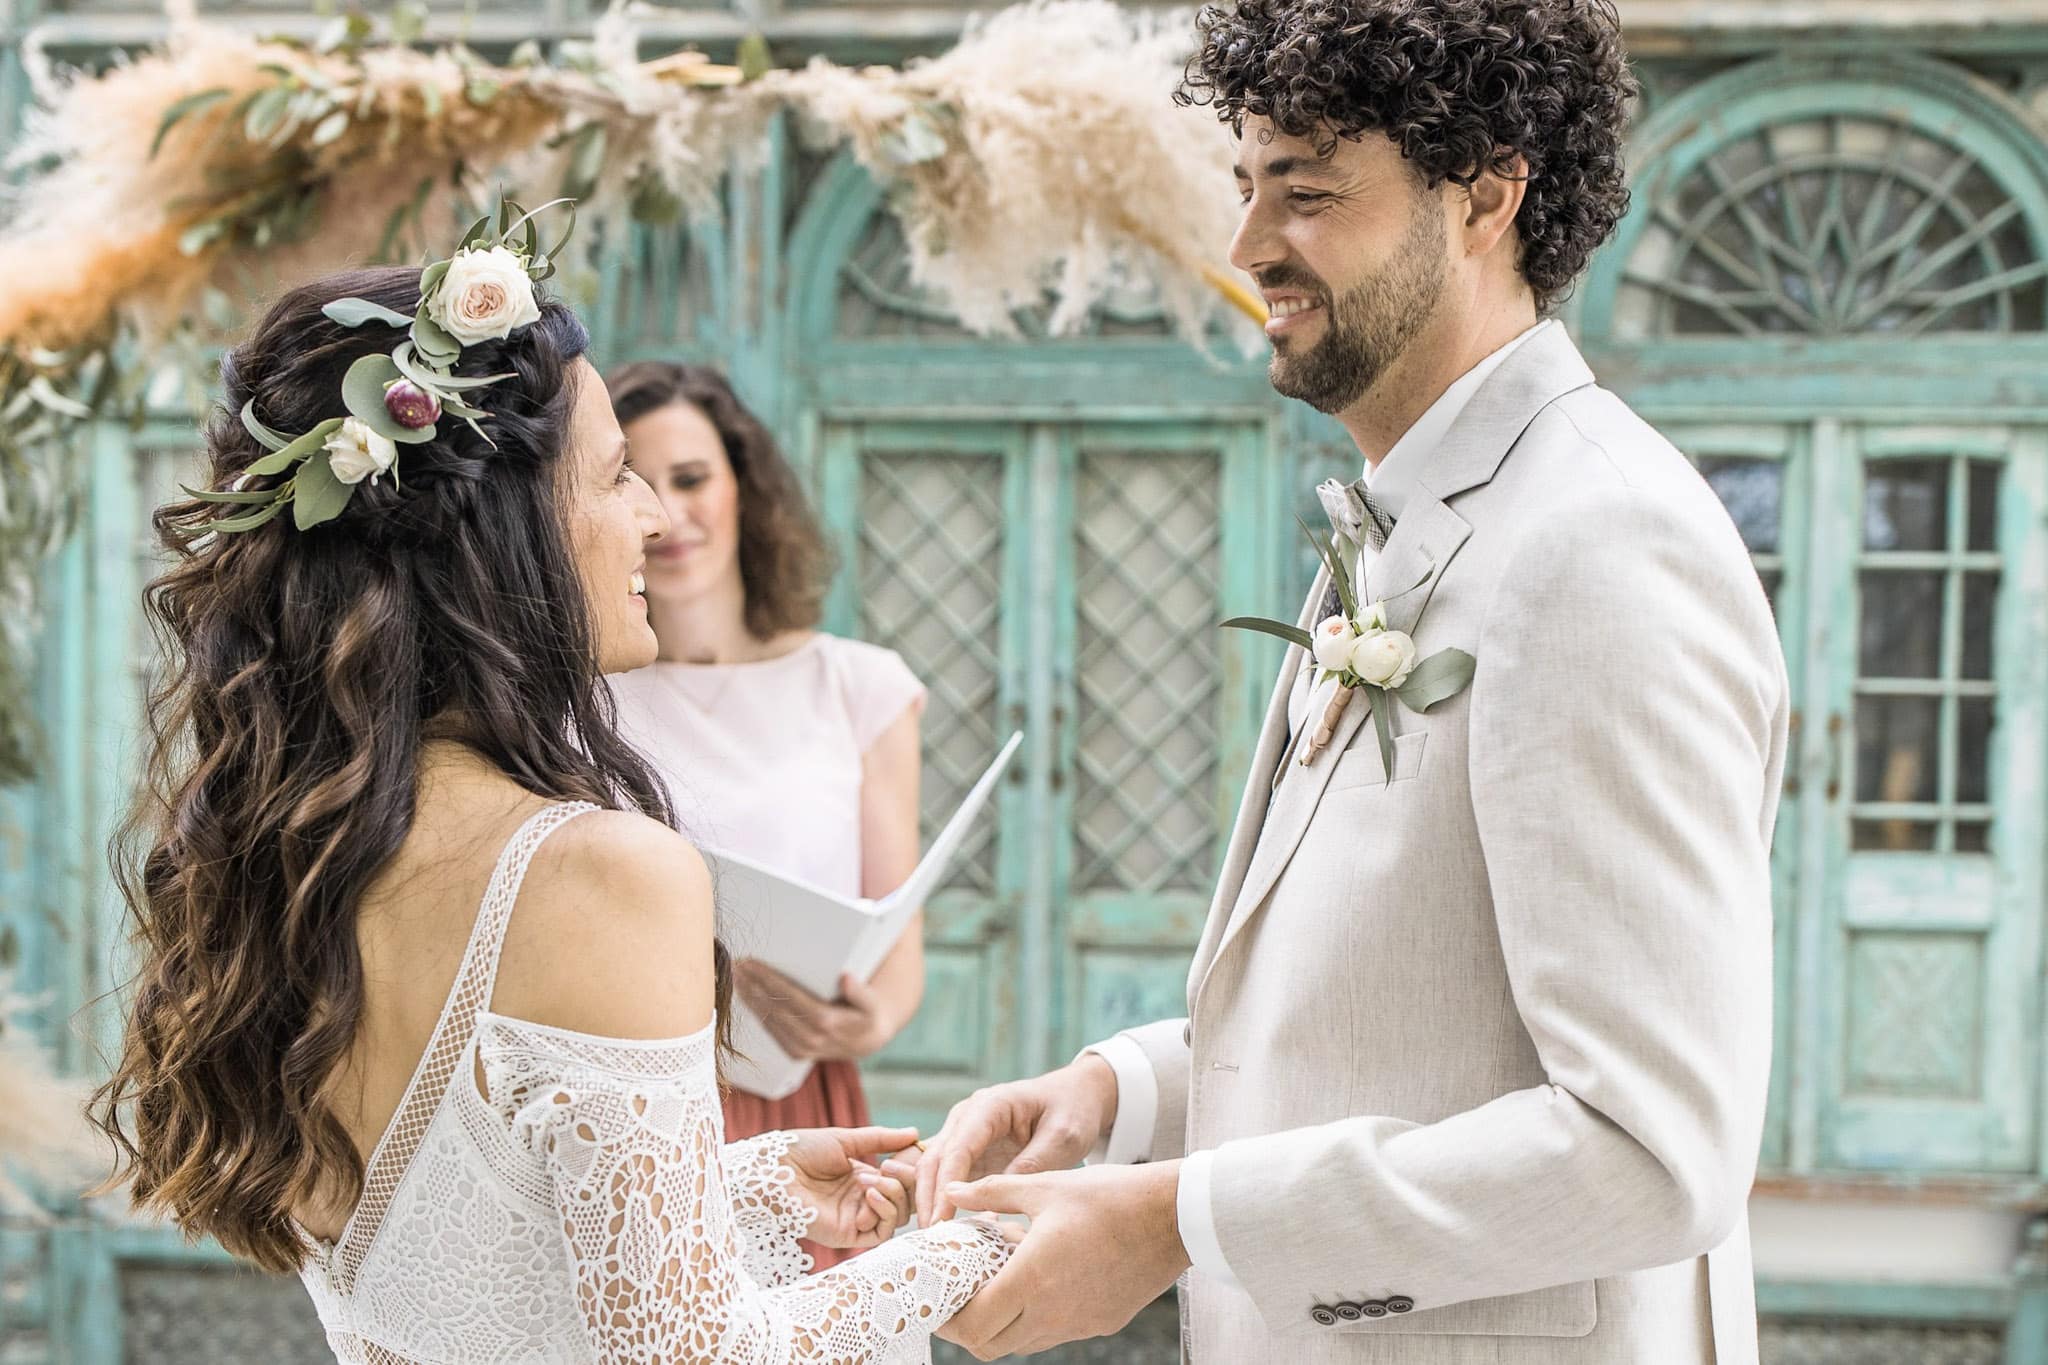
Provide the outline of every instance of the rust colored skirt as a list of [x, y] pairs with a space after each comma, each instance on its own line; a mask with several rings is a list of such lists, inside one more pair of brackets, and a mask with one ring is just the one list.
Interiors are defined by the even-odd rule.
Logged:
[[[735, 1088], [725, 1091], [723, 1106], [727, 1141], [736, 1141], [770, 1131], [824, 1127], [863, 1127], [872, 1121], [856, 1063], [835, 1059], [815, 1064], [799, 1088], [779, 1100], [769, 1100]], [[822, 1270], [858, 1253], [823, 1247], [805, 1239], [800, 1246], [814, 1258], [816, 1270]]]

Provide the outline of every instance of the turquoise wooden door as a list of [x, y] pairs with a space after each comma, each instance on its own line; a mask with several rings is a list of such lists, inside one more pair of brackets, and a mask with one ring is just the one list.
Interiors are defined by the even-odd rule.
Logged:
[[1826, 428], [1833, 495], [1815, 505], [1814, 597], [1840, 627], [1816, 641], [1809, 667], [1825, 668], [1829, 703], [1824, 817], [1808, 837], [1823, 845], [1829, 880], [1821, 932], [1834, 943], [1819, 998], [1839, 1043], [1822, 1054], [1821, 1164], [1870, 1169], [2032, 1170], [2038, 1153], [2043, 906], [2044, 684], [2048, 684], [2048, 433], [2039, 427], [1845, 425]]
[[928, 1125], [973, 1086], [1061, 1063], [1084, 1043], [1128, 1024], [1183, 1013], [1185, 975], [1248, 754], [1260, 675], [1246, 651], [1216, 630], [1227, 603], [1265, 586], [1263, 427], [1259, 423], [914, 421], [825, 421], [817, 476], [822, 504], [848, 555], [831, 611], [836, 626], [899, 650], [932, 690], [925, 718], [924, 824], [929, 837], [1012, 728], [1028, 736], [993, 820], [976, 834], [950, 886], [927, 908], [927, 1001], [914, 1023], [867, 1071], [880, 1110]]
[[[1811, 504], [1811, 434], [1807, 424], [1681, 421], [1659, 423], [1663, 431], [1689, 456], [1719, 496], [1740, 531], [1775, 611], [1795, 696], [1788, 761], [1772, 852], [1776, 1000], [1791, 998], [1799, 949], [1795, 936], [1801, 853], [1800, 830], [1803, 770], [1797, 756], [1807, 723], [1804, 709], [1798, 703], [1808, 617], [1809, 541], [1805, 511]], [[1774, 1067], [1762, 1159], [1766, 1165], [1782, 1165], [1787, 1153], [1792, 1072], [1783, 1065]], [[1788, 1056], [1792, 1041], [1792, 1013], [1781, 1008], [1774, 1013], [1775, 1056]]]

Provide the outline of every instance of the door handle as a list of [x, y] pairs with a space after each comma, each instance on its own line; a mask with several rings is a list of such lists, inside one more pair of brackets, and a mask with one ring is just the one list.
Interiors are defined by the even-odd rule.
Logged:
[[1826, 731], [1828, 756], [1826, 800], [1832, 803], [1840, 797], [1842, 784], [1842, 770], [1843, 736], [1846, 726], [1845, 718], [1839, 711], [1830, 715]]
[[1800, 742], [1803, 720], [1803, 712], [1795, 707], [1789, 714], [1786, 754], [1786, 767], [1782, 790], [1785, 797], [1795, 798], [1801, 793], [1803, 758]]

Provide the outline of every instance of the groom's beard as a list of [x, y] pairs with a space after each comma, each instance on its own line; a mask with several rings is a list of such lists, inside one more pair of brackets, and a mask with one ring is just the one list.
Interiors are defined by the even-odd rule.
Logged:
[[1422, 200], [1385, 270], [1332, 300], [1319, 279], [1284, 266], [1259, 276], [1263, 288], [1295, 287], [1313, 289], [1326, 300], [1326, 335], [1312, 346], [1290, 352], [1276, 348], [1269, 367], [1269, 380], [1281, 395], [1302, 400], [1327, 415], [1345, 411], [1365, 396], [1431, 319], [1443, 295], [1446, 279], [1444, 222], [1432, 199]]

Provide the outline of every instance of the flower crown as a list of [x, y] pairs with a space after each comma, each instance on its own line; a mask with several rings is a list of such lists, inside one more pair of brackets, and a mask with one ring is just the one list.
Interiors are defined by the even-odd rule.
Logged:
[[[398, 487], [397, 446], [433, 440], [443, 413], [459, 416], [495, 449], [477, 420], [489, 416], [465, 396], [513, 374], [459, 377], [452, 373], [465, 345], [503, 338], [540, 317], [534, 286], [554, 274], [554, 264], [574, 227], [574, 201], [559, 198], [529, 212], [505, 198], [494, 215], [488, 213], [471, 226], [452, 257], [426, 265], [420, 276], [421, 303], [412, 317], [356, 296], [325, 303], [322, 314], [345, 328], [377, 323], [408, 329], [406, 337], [387, 354], [366, 355], [351, 364], [340, 387], [348, 416], [325, 419], [303, 434], [291, 438], [264, 425], [255, 415], [253, 398], [240, 410], [241, 423], [270, 453], [248, 466], [230, 491], [183, 490], [200, 501], [250, 509], [210, 522], [208, 530], [233, 533], [260, 528], [290, 504], [296, 528], [303, 530], [338, 517], [366, 477], [373, 485], [388, 471]], [[547, 250], [539, 250], [534, 215], [563, 202], [570, 204], [569, 224]], [[265, 490], [246, 488], [251, 479], [290, 474]]]

